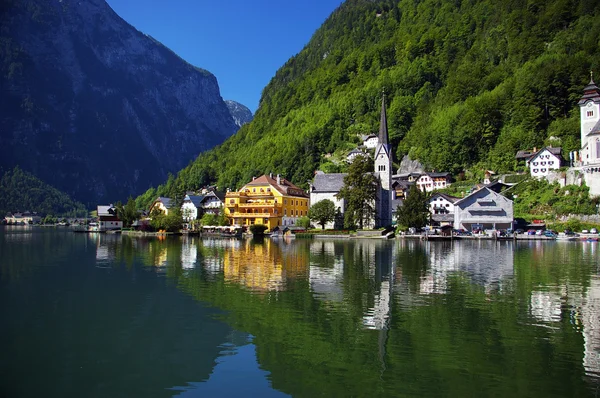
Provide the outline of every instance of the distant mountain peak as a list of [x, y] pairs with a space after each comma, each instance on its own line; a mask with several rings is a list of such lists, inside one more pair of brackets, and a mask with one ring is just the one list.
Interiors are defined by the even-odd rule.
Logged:
[[250, 122], [253, 118], [253, 115], [249, 108], [244, 105], [232, 100], [225, 100], [225, 104], [226, 104], [233, 119], [235, 123], [239, 128], [245, 124]]

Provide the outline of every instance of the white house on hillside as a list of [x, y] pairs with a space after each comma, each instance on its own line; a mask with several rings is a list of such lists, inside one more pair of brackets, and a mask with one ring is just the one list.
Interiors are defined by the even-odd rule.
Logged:
[[544, 178], [548, 176], [549, 172], [559, 169], [561, 167], [563, 160], [560, 147], [546, 147], [531, 155], [531, 156], [527, 161], [530, 171], [532, 177], [540, 178]]
[[374, 149], [376, 148], [379, 141], [378, 140], [378, 136], [374, 134], [371, 134], [363, 138], [363, 146], [367, 148], [368, 149]]

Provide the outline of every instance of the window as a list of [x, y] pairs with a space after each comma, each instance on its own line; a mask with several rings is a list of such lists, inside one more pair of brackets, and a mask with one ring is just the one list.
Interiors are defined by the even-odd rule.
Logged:
[[541, 171], [541, 172], [545, 173], [543, 172], [546, 172], [546, 169], [544, 168], [542, 168]]
[[234, 204], [235, 202], [235, 200], [234, 199], [230, 199], [230, 204]]
[[587, 117], [593, 117], [594, 113], [593, 111], [587, 111]]
[[287, 205], [287, 199], [284, 199], [284, 205]]
[[538, 169], [533, 169], [533, 172], [536, 173], [538, 172]]
[[284, 209], [284, 216], [287, 216], [287, 209]]
[[256, 188], [253, 188], [253, 192], [256, 192]]

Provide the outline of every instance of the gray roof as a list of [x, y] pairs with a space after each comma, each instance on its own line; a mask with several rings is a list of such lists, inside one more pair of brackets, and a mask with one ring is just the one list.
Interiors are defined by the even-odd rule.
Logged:
[[596, 135], [600, 134], [600, 119], [594, 126], [591, 130], [587, 135]]
[[115, 207], [111, 204], [112, 205], [98, 205], [97, 208], [97, 215], [100, 216], [109, 216], [116, 215], [117, 212]]
[[447, 200], [452, 203], [454, 203], [463, 198], [461, 198], [453, 196], [443, 193], [439, 192], [435, 192], [430, 198], [430, 202], [431, 200], [431, 199], [437, 196], [439, 196]]
[[348, 173], [317, 173], [314, 178], [311, 191], [314, 192], [339, 192], [344, 185], [344, 178]]
[[155, 200], [162, 202], [166, 209], [171, 208], [173, 204], [172, 205], [172, 200], [171, 198], [163, 197], [159, 197]]
[[454, 214], [452, 213], [447, 213], [445, 214], [434, 214], [432, 215], [432, 219], [437, 222], [450, 222], [454, 221]]
[[191, 201], [196, 208], [200, 208], [201, 207], [201, 203], [205, 197], [206, 196], [192, 195], [186, 195], [185, 200], [187, 200]]

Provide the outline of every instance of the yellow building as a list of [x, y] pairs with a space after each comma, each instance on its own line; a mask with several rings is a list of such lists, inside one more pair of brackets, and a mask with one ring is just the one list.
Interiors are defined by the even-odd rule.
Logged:
[[238, 192], [228, 192], [225, 197], [225, 214], [230, 221], [231, 225], [248, 226], [255, 224], [262, 224], [267, 226], [270, 232], [277, 226], [284, 226], [295, 225], [299, 217], [307, 216], [309, 208], [309, 197], [303, 190], [278, 175], [274, 177], [270, 175], [264, 175], [246, 184]]

